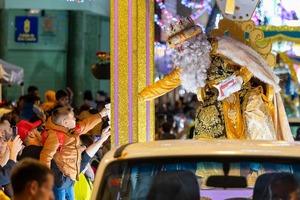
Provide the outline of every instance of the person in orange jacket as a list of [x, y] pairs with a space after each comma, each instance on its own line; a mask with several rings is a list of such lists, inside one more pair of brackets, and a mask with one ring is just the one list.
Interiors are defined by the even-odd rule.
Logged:
[[[40, 161], [46, 164], [54, 172], [55, 180], [54, 194], [56, 200], [65, 199], [74, 199], [74, 192], [73, 188], [74, 182], [78, 178], [80, 171], [81, 154], [82, 150], [79, 136], [88, 132], [89, 131], [102, 121], [102, 119], [108, 115], [109, 110], [105, 108], [99, 113], [93, 115], [83, 120], [77, 124], [74, 115], [73, 108], [66, 106], [68, 107], [59, 107], [54, 110], [51, 117], [50, 116], [46, 124], [46, 131], [43, 135], [43, 143], [44, 145], [40, 155]], [[52, 159], [54, 161], [51, 166]]]
[[52, 90], [49, 90], [45, 92], [45, 101], [41, 106], [41, 108], [45, 111], [43, 112], [48, 112], [52, 110], [56, 105], [57, 104], [56, 99], [56, 92]]

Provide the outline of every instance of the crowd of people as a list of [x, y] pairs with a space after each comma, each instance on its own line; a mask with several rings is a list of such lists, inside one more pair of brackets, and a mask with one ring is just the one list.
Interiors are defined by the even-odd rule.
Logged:
[[[91, 91], [85, 91], [83, 97], [83, 104], [77, 108], [72, 102], [73, 92], [69, 89], [54, 91], [50, 90], [45, 93], [44, 102], [40, 100], [38, 87], [30, 86], [26, 95], [21, 97], [12, 109], [1, 117], [0, 124], [0, 183], [2, 194], [8, 198], [20, 199], [30, 196], [34, 199], [38, 197], [44, 197], [43, 199], [71, 199], [85, 200], [89, 199], [96, 170], [101, 159], [110, 148], [110, 129], [107, 116], [109, 111], [105, 105], [110, 103], [109, 97], [102, 91], [97, 92], [94, 99]], [[193, 137], [194, 121], [198, 105], [197, 96], [180, 97], [174, 104], [169, 103], [156, 105], [156, 140], [175, 139], [187, 139]], [[25, 172], [29, 176], [22, 176]]]
[[[104, 154], [110, 150], [110, 129], [108, 116], [110, 111], [106, 105], [110, 103], [110, 99], [106, 93], [102, 91], [97, 92], [94, 99], [92, 91], [85, 91], [83, 97], [83, 104], [78, 108], [72, 103], [73, 95], [71, 89], [54, 91], [50, 90], [45, 93], [44, 102], [40, 99], [38, 88], [30, 85], [26, 95], [20, 97], [16, 104], [5, 104], [1, 107], [9, 107], [9, 109], [0, 109], [0, 199], [8, 200], [12, 198], [16, 200], [28, 199], [85, 200], [90, 199], [95, 172]], [[197, 112], [198, 102], [196, 95], [188, 95], [179, 98], [174, 104], [168, 103], [161, 103], [156, 106], [156, 140], [177, 139], [186, 139], [193, 138], [195, 116]]]
[[194, 121], [199, 101], [198, 102], [196, 94], [191, 96], [187, 95], [186, 97], [180, 97], [173, 105], [170, 103], [163, 103], [156, 107], [156, 121], [155, 125], [156, 130], [156, 134], [155, 136], [156, 140], [177, 139], [190, 139], [193, 137], [194, 127]]
[[77, 108], [72, 104], [73, 92], [69, 89], [54, 91], [50, 90], [45, 93], [45, 101], [41, 103], [38, 88], [34, 86], [30, 86], [26, 95], [20, 97], [17, 103], [8, 109], [3, 109], [1, 114], [0, 125], [0, 199], [8, 199], [12, 198], [16, 200], [29, 199], [51, 199], [62, 200], [66, 199], [71, 200], [75, 199], [84, 200], [90, 199], [92, 189], [92, 185], [97, 167], [102, 157], [110, 148], [110, 129], [108, 121], [109, 107], [104, 105], [111, 103], [106, 93], [101, 91], [97, 92], [95, 100], [91, 91], [84, 91], [83, 105]]

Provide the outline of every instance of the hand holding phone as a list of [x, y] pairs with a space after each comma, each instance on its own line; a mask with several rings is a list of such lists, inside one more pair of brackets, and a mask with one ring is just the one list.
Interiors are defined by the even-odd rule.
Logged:
[[108, 139], [111, 134], [110, 131], [110, 126], [109, 126], [104, 129], [103, 130], [101, 134], [101, 136], [96, 136], [94, 141], [97, 142], [99, 141], [104, 142]]
[[102, 141], [106, 141], [111, 135], [110, 131], [110, 127], [108, 127], [102, 131], [101, 139]]
[[10, 159], [16, 162], [17, 158], [17, 156], [22, 149], [23, 148], [22, 141], [19, 136], [16, 136], [13, 140], [8, 143], [8, 144], [10, 151]]
[[17, 126], [13, 126], [12, 129], [12, 134], [13, 132], [12, 136], [12, 140], [15, 139], [18, 134], [18, 127]]

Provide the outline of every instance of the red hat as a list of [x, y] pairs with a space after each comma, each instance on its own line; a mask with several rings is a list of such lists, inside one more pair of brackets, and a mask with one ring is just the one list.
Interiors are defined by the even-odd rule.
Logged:
[[31, 130], [34, 130], [32, 129], [36, 128], [42, 124], [42, 121], [40, 120], [36, 121], [32, 123], [26, 120], [21, 120], [21, 121], [17, 123], [18, 133], [18, 134], [23, 142]]

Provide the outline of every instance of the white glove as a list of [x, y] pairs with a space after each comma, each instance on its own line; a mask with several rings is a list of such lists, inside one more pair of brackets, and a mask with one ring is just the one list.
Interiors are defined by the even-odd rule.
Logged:
[[217, 100], [219, 101], [223, 100], [228, 97], [232, 94], [240, 90], [241, 90], [243, 82], [243, 81], [242, 77], [234, 75], [232, 75], [218, 84], [213, 86], [216, 87], [219, 93], [218, 98]]

